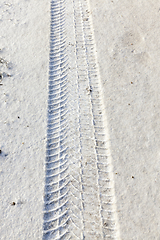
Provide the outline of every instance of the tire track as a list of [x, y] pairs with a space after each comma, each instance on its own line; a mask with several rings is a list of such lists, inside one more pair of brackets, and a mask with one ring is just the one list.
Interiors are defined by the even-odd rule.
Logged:
[[67, 106], [68, 96], [67, 75], [68, 65], [66, 45], [65, 20], [65, 1], [61, 0], [60, 1], [54, 0], [51, 2], [51, 6], [50, 49], [50, 57], [49, 80], [48, 114], [47, 146], [46, 157], [46, 179], [45, 186], [44, 209], [43, 239], [61, 239], [67, 235], [68, 230], [67, 226], [69, 218], [67, 207], [68, 199], [68, 186], [69, 182], [68, 167], [68, 144], [67, 140], [68, 128], [67, 116], [68, 112]]
[[106, 122], [103, 104], [102, 93], [99, 76], [97, 61], [96, 62], [95, 46], [91, 24], [89, 6], [87, 0], [73, 0], [74, 10], [74, 17], [76, 49], [77, 77], [78, 75], [79, 113], [79, 124], [81, 149], [82, 169], [83, 201], [85, 208], [83, 209], [84, 221], [84, 239], [119, 239], [117, 226], [115, 202], [114, 185], [111, 161], [109, 149], [110, 148], [106, 134], [106, 127], [104, 127], [104, 123]]
[[115, 207], [114, 182], [112, 172], [112, 168], [110, 156], [110, 147], [107, 140], [106, 132], [106, 128], [103, 124], [106, 122], [104, 109], [103, 98], [102, 100], [103, 93], [99, 77], [98, 66], [96, 59], [94, 38], [93, 37], [93, 29], [91, 25], [89, 6], [87, 0], [80, 0], [81, 14], [81, 18], [83, 29], [84, 42], [86, 51], [86, 58], [87, 66], [88, 80], [90, 95], [92, 118], [94, 130], [95, 147], [96, 155], [97, 179], [97, 183], [99, 187], [100, 211], [101, 215], [102, 233], [103, 239], [118, 239], [118, 233], [117, 235], [115, 224], [116, 224]]
[[92, 115], [92, 108], [90, 98], [90, 88], [88, 80], [86, 53], [82, 20], [81, 3], [78, 1], [73, 1], [74, 11], [74, 18], [76, 49], [76, 57], [77, 79], [77, 88], [79, 104], [79, 121], [80, 141], [81, 163], [81, 168], [82, 194], [83, 210], [82, 208], [83, 216], [83, 239], [102, 239], [103, 236], [102, 229], [101, 215], [99, 207], [101, 205], [98, 192], [99, 192], [98, 178], [98, 174], [96, 164], [96, 156], [95, 147], [94, 131]]
[[107, 127], [103, 125], [106, 121], [104, 111], [101, 86], [100, 82], [91, 22], [90, 18], [88, 2], [85, 0], [65, 0], [52, 0], [51, 5], [50, 65], [49, 74], [48, 122], [48, 126], [46, 160], [46, 181], [45, 186], [43, 239], [119, 239], [118, 235], [117, 226], [114, 189], [114, 184], [112, 172], [112, 167], [109, 149], [109, 138], [106, 131]]

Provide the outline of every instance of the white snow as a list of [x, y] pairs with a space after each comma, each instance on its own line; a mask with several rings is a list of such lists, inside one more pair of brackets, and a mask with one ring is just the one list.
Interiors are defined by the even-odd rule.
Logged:
[[98, 1], [90, 0], [97, 48], [98, 60], [100, 68], [101, 77], [104, 87], [105, 103], [109, 129], [111, 149], [115, 179], [115, 190], [117, 202], [117, 209], [121, 235], [121, 239], [125, 240], [132, 239], [159, 239], [160, 233], [160, 216], [159, 212], [160, 206], [160, 194], [159, 190], [160, 184], [159, 176], [160, 164], [160, 95], [160, 87], [159, 80], [160, 72], [159, 63], [160, 49], [159, 45], [160, 37], [160, 16], [159, 5], [157, 1], [133, 1], [129, 0], [121, 1]]
[[[90, 0], [90, 7], [93, 24], [100, 75], [104, 92], [104, 99], [107, 129], [110, 137], [110, 150], [112, 157], [116, 204], [120, 235], [122, 240], [134, 239], [142, 240], [159, 239], [160, 233], [160, 216], [159, 212], [160, 206], [160, 180], [159, 176], [160, 164], [160, 94], [160, 87], [159, 80], [160, 72], [159, 63], [160, 49], [159, 45], [160, 35], [160, 7], [158, 1], [132, 0], [117, 1]], [[0, 9], [0, 151], [0, 240], [42, 239], [45, 171], [48, 85], [50, 26], [50, 1], [21, 0], [13, 0], [9, 2], [5, 0], [1, 0]], [[73, 45], [75, 40], [70, 36], [69, 40]], [[77, 75], [74, 69], [72, 78]], [[75, 63], [70, 63], [72, 69]], [[75, 55], [68, 58], [73, 60]], [[71, 24], [73, 19], [69, 19]], [[71, 26], [67, 28], [73, 30]], [[71, 51], [75, 48], [70, 47]]]
[[[0, 5], [0, 59], [7, 61], [7, 65], [1, 61], [0, 66], [0, 71], [3, 75], [0, 88], [0, 108], [1, 112], [0, 117], [0, 150], [1, 148], [0, 160], [0, 239], [42, 239], [43, 210], [44, 174], [45, 151], [46, 139], [47, 101], [48, 95], [47, 84], [48, 86], [49, 43], [50, 21], [50, 5], [49, 1], [24, 1], [14, 0], [10, 2], [2, 0]], [[10, 78], [7, 74], [11, 75]]]

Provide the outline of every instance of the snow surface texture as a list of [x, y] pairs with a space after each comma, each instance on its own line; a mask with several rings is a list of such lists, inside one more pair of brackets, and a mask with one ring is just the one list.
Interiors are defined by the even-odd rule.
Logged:
[[98, 1], [90, 0], [92, 16], [95, 34], [95, 38], [101, 77], [103, 84], [105, 99], [105, 106], [108, 122], [113, 169], [115, 181], [115, 189], [117, 204], [117, 209], [121, 235], [121, 239], [125, 240], [132, 239], [144, 240], [156, 239], [160, 239], [160, 216], [159, 212], [160, 206], [160, 177], [159, 179], [160, 166], [160, 89], [159, 79], [160, 73], [159, 63], [160, 49], [159, 45], [160, 39], [160, 17], [159, 2], [155, 1], [136, 0], [112, 1]]
[[159, 53], [158, 47], [159, 11], [157, 5], [150, 1], [123, 1], [123, 5], [120, 1], [72, 0], [57, 0], [40, 2], [13, 0], [12, 3], [3, 1], [0, 8], [0, 27], [1, 31], [0, 42], [0, 75], [1, 107], [0, 138], [1, 142], [0, 161], [0, 227], [0, 239], [58, 239], [141, 239], [157, 239], [160, 235], [159, 230], [159, 164], [159, 111], [159, 88], [158, 81], [159, 71], [157, 65]]
[[50, 3], [47, 1], [40, 2], [34, 1], [21, 1], [17, 0], [7, 1], [2, 0], [0, 4], [0, 72], [3, 76], [0, 83], [0, 107], [1, 111], [0, 118], [0, 147], [1, 151], [0, 158], [0, 240], [7, 240], [42, 239], [43, 219], [43, 201], [45, 170], [47, 110], [47, 100], [48, 96], [47, 87], [48, 83], [49, 53], [50, 13]]

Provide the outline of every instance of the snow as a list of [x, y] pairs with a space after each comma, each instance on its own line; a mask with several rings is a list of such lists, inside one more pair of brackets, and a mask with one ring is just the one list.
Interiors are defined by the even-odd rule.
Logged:
[[113, 159], [113, 169], [115, 176], [115, 191], [117, 202], [117, 207], [121, 236], [122, 239], [157, 239], [160, 234], [160, 229], [159, 225], [160, 219], [159, 211], [160, 205], [159, 201], [160, 197], [159, 191], [160, 147], [160, 110], [160, 93], [159, 77], [160, 73], [159, 62], [159, 57], [160, 53], [159, 42], [160, 15], [158, 3], [155, 1], [102, 1], [104, 0], [96, 1], [90, 0], [91, 6], [100, 71], [104, 89], [106, 113], [108, 121], [112, 157]]
[[22, 1], [14, 0], [10, 3], [2, 1], [0, 9], [0, 59], [4, 59], [7, 63], [7, 65], [1, 61], [0, 66], [0, 71], [3, 77], [0, 88], [1, 95], [0, 106], [1, 111], [0, 124], [0, 147], [1, 151], [0, 158], [0, 210], [0, 233], [1, 239], [41, 239], [42, 237], [44, 179], [45, 175], [44, 171], [46, 136], [47, 102], [48, 94], [47, 86], [48, 82], [48, 61], [49, 43], [50, 5], [48, 1], [39, 2], [33, 1]]
[[[132, 239], [159, 239], [160, 233], [160, 216], [159, 212], [160, 206], [160, 194], [159, 190], [160, 184], [159, 172], [160, 166], [160, 127], [160, 94], [159, 78], [160, 74], [159, 62], [160, 50], [159, 46], [160, 12], [157, 1], [131, 0], [118, 1], [90, 0], [90, 7], [93, 24], [99, 69], [103, 88], [107, 130], [110, 138], [110, 150], [112, 157], [117, 217], [121, 239], [125, 240]], [[45, 174], [47, 119], [47, 110], [49, 67], [50, 15], [50, 1], [16, 0], [9, 2], [2, 0], [0, 9], [0, 125], [0, 235], [2, 240], [42, 239]], [[75, 61], [69, 65], [74, 69]], [[74, 39], [70, 35], [70, 41], [74, 43]], [[68, 20], [73, 24], [72, 18]], [[74, 59], [75, 55], [68, 58]], [[73, 30], [71, 26], [67, 28]]]

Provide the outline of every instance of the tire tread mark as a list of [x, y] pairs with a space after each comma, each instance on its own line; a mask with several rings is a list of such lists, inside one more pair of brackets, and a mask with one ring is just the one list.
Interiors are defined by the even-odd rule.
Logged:
[[[78, 80], [77, 87], [79, 106], [79, 122], [80, 142], [81, 164], [82, 197], [83, 201], [83, 206], [82, 210], [83, 218], [83, 227], [82, 232], [83, 239], [90, 239], [91, 237], [94, 239], [102, 239], [102, 231], [100, 226], [95, 227], [98, 218], [98, 225], [101, 218], [99, 208], [98, 210], [98, 205], [100, 205], [100, 201], [99, 197], [97, 193], [97, 182], [98, 178], [97, 173], [97, 169], [95, 164], [96, 158], [95, 145], [93, 133], [93, 129], [94, 129], [93, 125], [90, 98], [86, 90], [88, 87], [88, 76], [86, 66], [86, 55], [84, 47], [85, 47], [84, 36], [82, 21], [81, 2], [78, 0], [73, 0], [74, 12], [74, 25], [75, 29], [76, 51], [76, 62], [77, 74]], [[88, 169], [90, 164], [93, 164], [95, 169], [94, 173]], [[92, 202], [87, 195], [88, 191], [90, 191], [90, 198], [92, 194]], [[84, 131], [87, 133], [85, 134], [91, 137], [82, 136]], [[86, 177], [90, 174], [90, 178]]]
[[[98, 180], [100, 199], [101, 205], [100, 209], [101, 213], [102, 223], [103, 239], [120, 239], [120, 235], [119, 231], [117, 218], [116, 213], [116, 204], [114, 190], [114, 182], [112, 168], [112, 163], [110, 151], [109, 138], [108, 130], [105, 124], [107, 123], [106, 114], [104, 111], [104, 105], [103, 94], [100, 77], [96, 56], [94, 37], [92, 24], [92, 20], [90, 15], [90, 11], [89, 0], [80, 0], [81, 1], [83, 24], [83, 28], [85, 44], [87, 63], [89, 84], [92, 108], [93, 119], [94, 127], [95, 147], [97, 158]], [[106, 165], [108, 166], [104, 166], [104, 160]], [[101, 138], [99, 134], [99, 133], [101, 133]]]
[[[46, 159], [46, 174], [44, 204], [44, 214], [43, 239], [48, 240], [55, 239], [59, 240], [76, 239], [118, 239], [115, 234], [114, 201], [113, 180], [111, 176], [111, 163], [108, 159], [110, 155], [108, 144], [109, 140], [106, 137], [104, 122], [103, 102], [101, 98], [99, 76], [95, 53], [95, 47], [88, 8], [88, 3], [86, 0], [51, 0], [50, 52], [48, 99], [48, 121], [47, 136]], [[66, 13], [66, 7], [68, 12], [72, 12], [72, 17], [68, 18], [70, 22], [67, 28], [67, 30], [71, 28], [74, 36], [70, 37], [66, 30]], [[70, 54], [67, 48], [67, 33], [73, 46]], [[73, 66], [68, 76], [68, 63]], [[66, 5], [66, 1], [70, 3], [67, 9]]]
[[[106, 128], [103, 124], [106, 122], [104, 110], [104, 106], [102, 96], [101, 85], [99, 77], [98, 66], [96, 59], [96, 55], [93, 31], [91, 27], [91, 23], [89, 11], [89, 5], [87, 0], [73, 0], [74, 6], [75, 27], [76, 49], [77, 74], [78, 76], [78, 85], [80, 116], [80, 132], [82, 161], [82, 165], [83, 199], [83, 204], [85, 204], [88, 212], [91, 216], [92, 224], [89, 218], [83, 219], [84, 224], [83, 235], [85, 239], [108, 239], [119, 239], [116, 227], [116, 215], [114, 187], [112, 168], [110, 158], [110, 150], [108, 140], [104, 141], [109, 136], [106, 136]], [[90, 189], [94, 197], [94, 206], [92, 205], [93, 199], [89, 202], [85, 196], [86, 192]], [[87, 162], [87, 166], [92, 166], [86, 170], [84, 162], [88, 156], [89, 164]], [[93, 220], [97, 221], [100, 226], [98, 230], [93, 224]], [[86, 139], [87, 134], [83, 134], [84, 131], [93, 137]], [[104, 162], [108, 165], [106, 167], [98, 166]], [[82, 208], [83, 216], [87, 214], [86, 210]], [[94, 218], [94, 212], [98, 216], [98, 220]], [[93, 171], [96, 179], [96, 183], [93, 179]], [[95, 188], [98, 193], [97, 197], [95, 194]], [[88, 91], [88, 98], [86, 97], [86, 90]], [[89, 174], [89, 178], [85, 177]], [[90, 225], [86, 224], [87, 221]], [[87, 145], [87, 148], [84, 146]]]
[[68, 186], [70, 181], [68, 171], [68, 111], [67, 107], [68, 103], [68, 80], [67, 75], [68, 63], [66, 47], [65, 11], [65, 1], [58, 0], [52, 0], [50, 11], [51, 16], [50, 35], [50, 57], [49, 70], [48, 103], [48, 119], [47, 136], [46, 159], [46, 174], [44, 198], [44, 213], [43, 236], [43, 240], [56, 239], [58, 240], [67, 238], [68, 232], [68, 228], [67, 226], [70, 220], [70, 216], [68, 210]]

